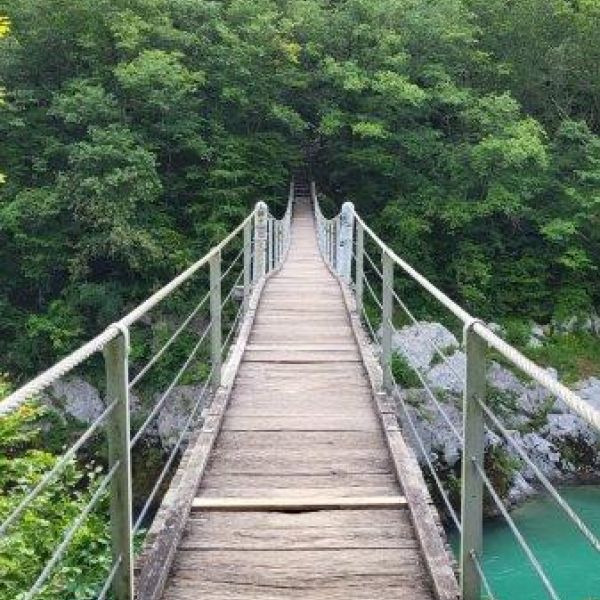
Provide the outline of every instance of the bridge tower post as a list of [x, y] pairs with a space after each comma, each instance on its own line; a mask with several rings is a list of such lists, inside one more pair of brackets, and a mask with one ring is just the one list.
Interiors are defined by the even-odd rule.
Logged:
[[381, 325], [382, 333], [382, 340], [381, 345], [382, 349], [381, 362], [383, 374], [383, 386], [386, 392], [393, 392], [392, 361], [392, 335], [393, 299], [394, 271], [394, 261], [385, 249], [382, 254], [382, 274], [383, 278], [382, 287], [382, 321]]
[[356, 303], [358, 315], [362, 318], [364, 285], [364, 230], [360, 221], [356, 220], [356, 230], [355, 281], [355, 289]]
[[354, 206], [352, 202], [345, 202], [342, 207], [340, 222], [340, 228], [338, 246], [338, 273], [343, 280], [347, 283], [351, 282], [352, 260], [352, 254], [354, 239]]
[[254, 282], [259, 281], [266, 273], [266, 258], [268, 228], [267, 224], [268, 220], [268, 207], [263, 201], [257, 203], [255, 214], [255, 246], [254, 269]]
[[222, 374], [222, 318], [221, 314], [222, 310], [221, 275], [221, 252], [217, 250], [210, 260], [210, 304], [211, 326], [211, 352], [212, 372], [213, 386], [216, 388], [220, 386]]
[[273, 242], [274, 238], [274, 220], [271, 216], [267, 216], [267, 265], [266, 270], [269, 274], [273, 268], [274, 262], [274, 246]]
[[107, 388], [107, 404], [117, 401], [107, 424], [107, 429], [109, 460], [109, 469], [117, 469], [110, 484], [110, 521], [113, 563], [117, 565], [112, 585], [115, 600], [134, 600], [134, 562], [133, 541], [131, 460], [130, 445], [130, 425], [128, 363], [129, 340], [125, 328], [122, 333], [106, 345], [104, 352]]
[[244, 315], [248, 313], [251, 290], [252, 275], [251, 271], [252, 265], [252, 224], [250, 219], [244, 226], [243, 235], [243, 247], [244, 251], [243, 262], [243, 311]]
[[483, 411], [478, 401], [485, 399], [486, 377], [486, 343], [473, 329], [475, 320], [464, 326], [464, 345], [466, 353], [466, 382], [463, 401], [463, 434], [464, 442], [462, 468], [461, 519], [462, 525], [460, 557], [460, 583], [462, 600], [479, 600], [481, 596], [481, 581], [475, 560], [481, 559], [483, 539], [482, 529], [483, 523], [483, 482], [477, 468], [482, 470], [484, 465], [485, 432]]

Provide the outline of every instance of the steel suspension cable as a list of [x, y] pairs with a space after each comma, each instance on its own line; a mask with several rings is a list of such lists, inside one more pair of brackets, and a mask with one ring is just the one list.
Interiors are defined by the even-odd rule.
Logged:
[[188, 357], [170, 384], [135, 435], [132, 438], [130, 444], [130, 448], [133, 448], [139, 440], [151, 422], [156, 416], [163, 406], [173, 389], [177, 384], [180, 378], [190, 365], [201, 345], [205, 340], [212, 326], [212, 320], [205, 329], [200, 338], [188, 356]]
[[116, 462], [92, 496], [89, 502], [72, 524], [65, 534], [62, 541], [56, 549], [51, 558], [34, 584], [32, 588], [23, 596], [23, 600], [30, 600], [38, 594], [50, 575], [53, 569], [63, 556], [74, 536], [82, 525], [107, 489], [117, 471], [120, 466], [120, 462]]
[[46, 487], [54, 477], [58, 475], [67, 465], [76, 454], [81, 447], [89, 440], [114, 409], [117, 403], [116, 400], [111, 403], [93, 423], [88, 428], [84, 433], [59, 459], [51, 470], [46, 473], [33, 489], [27, 495], [12, 512], [9, 516], [0, 526], [0, 539], [6, 532], [24, 511]]
[[154, 486], [137, 518], [133, 528], [134, 535], [138, 532], [152, 504], [152, 503], [172, 465], [191, 426], [196, 417], [198, 410], [203, 404], [211, 382], [212, 377], [214, 373], [214, 366], [209, 373], [197, 400], [187, 420], [182, 429], [181, 433], [156, 481]]
[[131, 390], [163, 355], [167, 350], [203, 307], [210, 297], [210, 292], [209, 290], [194, 309], [183, 322], [180, 326], [161, 348], [145, 365], [129, 384], [129, 389]]
[[510, 528], [519, 545], [527, 557], [537, 575], [540, 579], [549, 596], [553, 600], [561, 600], [546, 575], [541, 565], [517, 527], [501, 499], [498, 495], [486, 474], [475, 459], [472, 456], [470, 459], [473, 465], [502, 515]]

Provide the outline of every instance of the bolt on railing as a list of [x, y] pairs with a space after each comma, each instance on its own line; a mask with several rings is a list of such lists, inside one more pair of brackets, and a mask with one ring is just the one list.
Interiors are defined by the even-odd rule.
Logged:
[[[388, 247], [366, 224], [350, 203], [345, 203], [339, 215], [329, 219], [324, 218], [313, 181], [311, 188], [319, 248], [325, 262], [355, 294], [356, 307], [378, 351], [384, 390], [394, 396], [402, 410], [404, 421], [423, 460], [430, 472], [450, 517], [460, 535], [459, 575], [462, 600], [480, 600], [483, 590], [489, 599], [495, 598], [482, 564], [484, 550], [483, 527], [483, 508], [484, 490], [488, 492], [551, 600], [560, 600], [557, 592], [531, 548], [517, 527], [486, 473], [484, 467], [485, 435], [490, 425], [494, 427], [534, 474], [556, 503], [595, 550], [600, 552], [600, 542], [596, 536], [568, 504], [486, 402], [486, 367], [488, 347], [494, 349], [515, 368], [541, 385], [600, 433], [600, 413], [499, 337], [482, 322], [469, 314]], [[394, 288], [395, 272], [415, 282], [463, 324], [463, 347], [465, 354], [465, 375], [460, 375], [434, 339], [426, 341], [431, 350], [443, 363], [462, 388], [462, 427], [455, 426], [421, 369], [407, 362], [451, 433], [462, 446], [461, 504], [459, 517], [428, 452], [419, 430], [395, 379], [392, 367], [392, 338], [397, 329], [393, 322], [396, 307], [405, 314], [411, 323], [418, 326], [419, 322]], [[379, 266], [366, 249], [367, 240], [381, 255]], [[347, 261], [348, 248], [354, 267], [354, 278]], [[352, 223], [353, 229], [339, 233], [347, 223]], [[375, 274], [376, 284], [369, 281], [369, 274]], [[380, 323], [373, 323], [374, 316]]]
[[[39, 394], [95, 354], [104, 353], [106, 381], [106, 409], [81, 435], [0, 524], [0, 539], [9, 534], [33, 502], [59, 475], [101, 428], [105, 426], [108, 442], [108, 473], [96, 488], [87, 505], [68, 530], [48, 562], [24, 598], [32, 600], [43, 590], [78, 530], [106, 493], [110, 495], [110, 536], [112, 548], [112, 566], [105, 580], [99, 583], [98, 599], [103, 600], [111, 593], [114, 600], [133, 600], [135, 591], [133, 538], [141, 527], [192, 428], [197, 424], [201, 410], [210, 393], [220, 386], [222, 367], [228, 345], [239, 330], [240, 322], [249, 309], [251, 294], [261, 279], [285, 261], [291, 240], [291, 222], [294, 200], [294, 187], [292, 182], [285, 215], [280, 221], [271, 216], [265, 202], [258, 202], [254, 210], [222, 241], [199, 260], [127, 315], [99, 335], [0, 402], [0, 417], [13, 411]], [[210, 336], [210, 372], [151, 492], [134, 522], [132, 495], [132, 451], [153, 421], [160, 413], [181, 378], [197, 358], [200, 348]], [[209, 289], [173, 334], [139, 371], [130, 379], [130, 328], [202, 270], [208, 266]], [[209, 303], [208, 322], [185, 361], [135, 433], [131, 429], [130, 393], [133, 388], [154, 367], [176, 340]], [[242, 292], [240, 306], [225, 338], [223, 328], [223, 309], [234, 297], [240, 287]], [[223, 257], [241, 234], [241, 249], [227, 267], [223, 268]], [[232, 276], [239, 259], [242, 263], [241, 271], [227, 292], [223, 294], [223, 281]]]

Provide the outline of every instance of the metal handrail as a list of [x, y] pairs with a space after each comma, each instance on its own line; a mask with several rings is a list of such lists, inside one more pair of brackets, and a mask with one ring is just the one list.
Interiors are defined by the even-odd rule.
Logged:
[[[280, 220], [270, 215], [265, 203], [259, 202], [244, 220], [204, 256], [114, 324], [0, 402], [0, 417], [15, 410], [95, 354], [103, 351], [105, 355], [108, 405], [102, 413], [64, 453], [0, 524], [0, 538], [8, 534], [34, 500], [76, 456], [79, 451], [104, 425], [109, 443], [109, 470], [84, 508], [66, 531], [63, 539], [24, 598], [33, 599], [43, 588], [78, 530], [109, 488], [111, 497], [112, 566], [105, 580], [98, 583], [100, 600], [111, 594], [117, 600], [134, 600], [133, 569], [133, 537], [139, 530], [166, 477], [173, 467], [187, 437], [200, 418], [200, 412], [209, 397], [221, 384], [221, 364], [229, 344], [240, 329], [240, 322], [248, 310], [250, 293], [270, 271], [281, 266], [288, 254], [291, 241], [291, 223], [294, 200], [294, 187], [292, 181], [286, 212]], [[202, 390], [185, 422], [148, 498], [134, 523], [132, 518], [131, 467], [132, 449], [157, 416], [183, 375], [193, 362], [202, 345], [210, 340], [211, 369], [203, 384]], [[204, 266], [210, 269], [209, 290], [167, 340], [130, 381], [129, 375], [129, 331], [132, 326], [190, 279]], [[135, 434], [131, 433], [129, 394], [134, 387], [163, 356], [205, 306], [210, 313], [210, 318], [191, 351], [166, 389], [152, 408]], [[225, 306], [243, 281], [243, 299], [230, 324], [224, 342], [222, 315]], [[243, 237], [242, 247], [225, 269], [221, 269], [223, 253], [241, 233]], [[226, 295], [222, 298], [223, 283], [243, 257], [243, 263]]]
[[[515, 367], [545, 388], [596, 430], [600, 432], [600, 413], [568, 388], [551, 377], [547, 371], [534, 363], [488, 328], [484, 323], [467, 312], [386, 245], [362, 219], [351, 203], [346, 203], [338, 216], [328, 219], [323, 215], [313, 183], [311, 191], [320, 250], [327, 265], [349, 284], [353, 284], [358, 312], [370, 330], [373, 343], [381, 345], [378, 354], [383, 373], [384, 389], [396, 395], [414, 439], [441, 495], [449, 514], [461, 535], [460, 564], [461, 591], [463, 600], [479, 600], [482, 588], [492, 598], [492, 592], [480, 562], [482, 551], [482, 520], [483, 486], [487, 489], [541, 581], [549, 597], [556, 600], [558, 596], [546, 574], [512, 520], [498, 493], [492, 488], [483, 465], [485, 419], [491, 422], [529, 467], [566, 515], [571, 520], [594, 549], [600, 552], [600, 542], [529, 457], [518, 441], [514, 439], [485, 402], [485, 354], [488, 347], [495, 349]], [[462, 443], [463, 453], [470, 460], [463, 460], [461, 486], [462, 503], [460, 521], [453, 507], [400, 391], [391, 369], [392, 351], [391, 340], [395, 327], [393, 321], [393, 307], [395, 301], [415, 325], [419, 322], [394, 289], [394, 267], [398, 267], [463, 323], [466, 360], [466, 377], [461, 376], [451, 365], [448, 358], [433, 340], [424, 340], [442, 359], [464, 390], [462, 436], [458, 431], [439, 402], [435, 393], [419, 369], [408, 361], [430, 399], [454, 435]], [[368, 317], [363, 297], [365, 287], [381, 314], [381, 328], [376, 333]], [[377, 297], [364, 271], [365, 261], [381, 280], [382, 299]], [[365, 237], [379, 249], [382, 258], [381, 269], [365, 249]], [[340, 227], [345, 213], [345, 225], [351, 236], [350, 243], [341, 244]], [[343, 259], [348, 252], [354, 263], [354, 278]], [[352, 217], [348, 226], [348, 213]]]

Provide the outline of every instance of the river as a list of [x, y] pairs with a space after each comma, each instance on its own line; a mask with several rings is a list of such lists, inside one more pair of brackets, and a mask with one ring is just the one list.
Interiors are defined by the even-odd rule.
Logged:
[[[540, 496], [528, 502], [510, 514], [537, 557], [562, 600], [600, 600], [600, 556], [583, 537], [550, 497]], [[505, 522], [501, 518], [486, 521], [484, 533], [484, 568], [495, 596], [497, 600], [547, 600], [548, 596]], [[600, 536], [600, 486], [574, 486], [560, 488], [561, 494], [596, 535]], [[450, 540], [456, 551], [458, 541], [457, 536], [453, 535]]]

